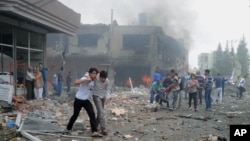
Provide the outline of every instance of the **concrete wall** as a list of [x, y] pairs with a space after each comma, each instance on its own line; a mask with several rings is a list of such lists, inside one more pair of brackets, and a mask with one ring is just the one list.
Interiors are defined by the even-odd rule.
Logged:
[[[68, 54], [75, 54], [89, 56], [97, 56], [102, 55], [100, 56], [107, 55], [108, 51], [107, 45], [108, 41], [109, 34], [107, 25], [99, 25], [93, 26], [87, 25], [85, 26], [81, 26], [77, 32], [77, 35], [69, 37], [69, 49], [70, 47]], [[81, 34], [98, 34], [99, 38], [98, 36], [97, 46], [91, 47], [79, 47], [78, 42], [79, 38], [77, 36]]]
[[[149, 54], [144, 54], [144, 57], [152, 57], [156, 55], [156, 49], [157, 43], [154, 39], [155, 35], [154, 33], [156, 28], [155, 27], [143, 26], [118, 26], [113, 28], [113, 32], [112, 49], [112, 57], [114, 58], [127, 57], [131, 57], [135, 55], [135, 50], [127, 50], [123, 49], [123, 35], [128, 34], [140, 34], [144, 35], [148, 34], [151, 36], [150, 39]], [[140, 54], [136, 54], [136, 56], [140, 56]]]
[[[165, 35], [160, 27], [152, 26], [114, 26], [112, 29], [112, 37], [110, 36], [109, 31], [109, 26], [100, 24], [101, 25], [82, 25], [77, 32], [77, 35], [75, 36], [68, 37], [69, 42], [67, 43], [69, 48], [66, 57], [66, 67], [72, 69], [77, 67], [75, 74], [78, 76], [83, 70], [94, 66], [100, 69], [107, 69], [109, 72], [109, 78], [116, 81], [117, 85], [120, 84], [124, 84], [128, 76], [132, 76], [137, 85], [144, 84], [142, 81], [142, 76], [152, 76], [156, 68], [159, 68], [164, 74], [166, 70], [174, 69], [177, 70], [183, 70], [187, 63], [187, 59], [183, 61], [183, 57], [186, 58], [188, 53], [182, 45], [175, 39]], [[148, 43], [147, 41], [148, 47], [144, 48], [136, 47], [128, 48], [124, 47], [124, 35], [133, 35], [137, 36], [144, 35], [147, 37]], [[95, 46], [89, 46], [79, 47], [78, 41], [79, 41], [78, 36], [82, 34], [98, 34], [97, 45]], [[109, 38], [111, 41], [111, 50], [109, 50]], [[142, 74], [141, 68], [146, 69]], [[72, 66], [74, 63], [74, 67]]]

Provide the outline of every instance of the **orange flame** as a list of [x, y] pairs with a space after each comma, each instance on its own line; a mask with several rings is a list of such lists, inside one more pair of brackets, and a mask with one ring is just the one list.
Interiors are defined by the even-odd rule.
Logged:
[[151, 81], [151, 77], [148, 75], [144, 74], [142, 77], [142, 81], [148, 86], [150, 86]]

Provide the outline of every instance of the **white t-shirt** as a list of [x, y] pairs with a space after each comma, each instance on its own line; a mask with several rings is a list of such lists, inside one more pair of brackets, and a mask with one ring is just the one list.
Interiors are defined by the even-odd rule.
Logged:
[[[81, 83], [75, 97], [78, 99], [82, 100], [86, 100], [89, 99], [91, 92], [90, 94], [90, 89], [94, 86], [94, 82], [92, 80], [91, 82], [87, 82]], [[80, 79], [82, 80], [87, 79], [87, 78], [88, 77], [84, 76]]]

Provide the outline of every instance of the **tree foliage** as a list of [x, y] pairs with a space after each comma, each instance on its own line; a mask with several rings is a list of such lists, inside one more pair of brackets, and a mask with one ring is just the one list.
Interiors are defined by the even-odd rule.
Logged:
[[214, 53], [214, 71], [217, 71], [213, 73], [220, 73], [224, 75], [230, 75], [232, 71], [232, 67], [230, 54], [228, 42], [227, 41], [226, 47], [224, 51], [222, 49], [221, 43], [218, 44], [217, 49]]
[[244, 36], [243, 36], [239, 43], [237, 50], [237, 56], [238, 60], [241, 65], [241, 75], [245, 75], [248, 76], [249, 62], [249, 56], [247, 46], [247, 44], [245, 40]]
[[228, 40], [226, 46], [226, 47], [222, 55], [222, 61], [223, 65], [222, 66], [222, 70], [225, 75], [229, 75], [231, 74], [233, 69], [233, 65], [232, 63], [233, 61], [231, 56], [230, 55], [229, 47]]
[[222, 55], [223, 53], [221, 43], [219, 43], [217, 47], [217, 49], [214, 53], [214, 65], [216, 72], [213, 73], [220, 73], [222, 70], [222, 65], [221, 65], [223, 60]]
[[222, 49], [221, 43], [218, 44], [217, 49], [218, 50], [214, 51], [214, 69], [212, 70], [217, 71], [213, 73], [220, 73], [224, 75], [230, 76], [232, 72], [235, 67], [235, 63], [236, 61], [240, 63], [238, 64], [241, 64], [241, 75], [248, 75], [249, 61], [249, 56], [246, 42], [244, 37], [241, 39], [237, 48], [237, 52], [236, 54], [232, 45], [230, 50], [228, 40], [226, 44], [225, 50]]

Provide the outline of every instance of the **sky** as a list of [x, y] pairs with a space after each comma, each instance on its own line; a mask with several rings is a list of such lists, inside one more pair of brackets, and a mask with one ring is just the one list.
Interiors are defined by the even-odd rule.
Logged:
[[[110, 24], [111, 20], [111, 8], [113, 11], [113, 19], [117, 21], [119, 25], [134, 25], [138, 24], [138, 14], [142, 12], [147, 14], [147, 25], [161, 26], [166, 34], [174, 37], [178, 40], [182, 41], [184, 45], [189, 51], [189, 64], [190, 68], [198, 67], [198, 55], [201, 53], [210, 53], [217, 49], [219, 42], [224, 50], [227, 40], [230, 48], [233, 45], [235, 52], [239, 41], [244, 35], [247, 44], [250, 39], [250, 0], [146, 0], [148, 1], [142, 0], [58, 0], [76, 12], [81, 14], [81, 24], [95, 24], [99, 23]], [[250, 50], [250, 45], [247, 46]]]

